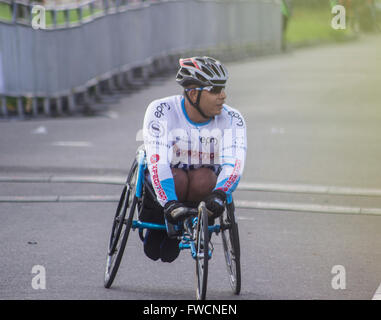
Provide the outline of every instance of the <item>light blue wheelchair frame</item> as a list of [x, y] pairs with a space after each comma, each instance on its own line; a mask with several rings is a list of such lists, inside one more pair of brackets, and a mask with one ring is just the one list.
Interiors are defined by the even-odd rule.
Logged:
[[[196, 228], [198, 222], [197, 209], [190, 209], [193, 213], [194, 217], [185, 219], [183, 226], [182, 224], [175, 225], [175, 230], [183, 230], [179, 246], [179, 250], [190, 249], [192, 258], [196, 259], [197, 254], [195, 242], [190, 232]], [[137, 166], [138, 164], [137, 173], [135, 197], [142, 200], [144, 184], [147, 183], [147, 188], [151, 190], [153, 196], [154, 195], [154, 191], [148, 182], [145, 173], [147, 169], [146, 153], [144, 149], [140, 148], [137, 153]], [[141, 220], [133, 220], [131, 229], [135, 230], [138, 229], [141, 235], [144, 229], [161, 230], [167, 230], [167, 224], [158, 224], [140, 221]], [[221, 224], [208, 225], [209, 235], [213, 233], [219, 234], [221, 228]], [[227, 211], [233, 204], [233, 199], [231, 195], [227, 196]], [[212, 250], [209, 250], [209, 260], [212, 256]], [[142, 235], [141, 238], [143, 240]]]
[[[110, 288], [118, 271], [128, 239], [131, 230], [139, 229], [139, 238], [144, 242], [143, 231], [147, 229], [167, 231], [171, 228], [178, 228], [179, 250], [189, 249], [192, 257], [196, 263], [197, 287], [196, 293], [199, 300], [204, 300], [206, 296], [208, 273], [208, 261], [212, 258], [213, 246], [209, 239], [213, 233], [221, 234], [222, 243], [230, 284], [234, 294], [239, 295], [241, 288], [240, 247], [238, 226], [236, 222], [234, 202], [232, 196], [227, 197], [225, 212], [219, 217], [219, 224], [209, 225], [208, 211], [203, 201], [195, 208], [188, 208], [188, 214], [184, 220], [177, 225], [167, 224], [158, 224], [140, 221], [139, 216], [144, 204], [146, 193], [150, 194], [151, 198], [156, 200], [156, 196], [152, 186], [148, 179], [146, 153], [142, 147], [137, 150], [137, 155], [128, 174], [126, 183], [124, 186], [113, 221], [106, 262], [106, 268], [104, 278], [104, 288]], [[137, 213], [137, 220], [133, 219]]]

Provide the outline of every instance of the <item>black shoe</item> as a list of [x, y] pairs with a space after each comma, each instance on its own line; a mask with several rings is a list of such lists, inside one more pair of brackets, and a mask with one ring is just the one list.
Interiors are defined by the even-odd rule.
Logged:
[[167, 262], [170, 263], [172, 262], [179, 256], [180, 252], [179, 246], [180, 240], [176, 239], [172, 239], [168, 237], [166, 237], [162, 242], [160, 248], [160, 257], [163, 262]]
[[148, 229], [145, 236], [144, 241], [144, 251], [146, 255], [146, 256], [155, 261], [159, 259], [161, 254], [161, 245], [163, 241], [167, 236], [166, 231], [158, 230], [152, 230]]

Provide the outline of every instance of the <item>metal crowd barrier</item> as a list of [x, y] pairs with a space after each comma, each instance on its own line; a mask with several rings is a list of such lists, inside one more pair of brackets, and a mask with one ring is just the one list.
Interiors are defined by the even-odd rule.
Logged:
[[[5, 117], [15, 116], [22, 117], [28, 116], [66, 114], [74, 113], [93, 104], [116, 90], [126, 90], [132, 86], [147, 83], [150, 75], [176, 67], [178, 58], [182, 55], [204, 54], [214, 56], [224, 61], [241, 57], [280, 51], [281, 45], [281, 12], [278, 0], [158, 0], [154, 1], [122, 0], [101, 0], [83, 1], [73, 5], [51, 6], [40, 3], [0, 0], [0, 116]], [[46, 29], [33, 29], [31, 25], [33, 17], [31, 13], [33, 6], [38, 4], [46, 7]]]

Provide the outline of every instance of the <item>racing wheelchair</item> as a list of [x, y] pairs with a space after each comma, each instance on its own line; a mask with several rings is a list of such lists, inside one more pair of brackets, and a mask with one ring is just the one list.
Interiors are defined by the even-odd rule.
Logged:
[[[232, 196], [228, 196], [224, 212], [219, 218], [219, 224], [209, 225], [209, 214], [204, 202], [200, 202], [197, 208], [189, 208], [186, 216], [175, 227], [179, 234], [179, 249], [184, 250], [188, 249], [196, 263], [196, 296], [199, 301], [206, 298], [208, 271], [208, 261], [212, 258], [213, 248], [210, 239], [212, 233], [221, 234], [225, 259], [231, 287], [234, 294], [239, 295], [241, 287], [240, 248], [238, 226], [235, 220], [235, 210]], [[139, 212], [142, 208], [144, 199], [150, 192], [152, 199], [156, 199], [154, 190], [146, 175], [147, 170], [146, 153], [143, 146], [139, 147], [123, 188], [113, 221], [107, 256], [104, 283], [104, 288], [110, 288], [114, 280], [121, 262], [131, 229], [134, 230], [138, 229], [140, 239], [144, 242], [143, 229], [167, 230], [168, 224], [159, 224], [141, 221], [139, 219]]]

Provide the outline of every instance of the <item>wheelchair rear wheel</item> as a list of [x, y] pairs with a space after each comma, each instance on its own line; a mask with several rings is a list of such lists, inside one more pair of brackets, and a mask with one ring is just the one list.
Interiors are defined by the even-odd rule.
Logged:
[[[106, 263], [106, 267], [104, 281], [104, 288], [110, 288], [118, 271], [131, 228], [136, 206], [138, 200], [135, 195], [137, 174], [137, 168], [138, 166], [136, 160], [135, 160], [130, 170], [127, 180], [122, 192], [113, 222]], [[125, 217], [128, 210], [128, 218]]]

